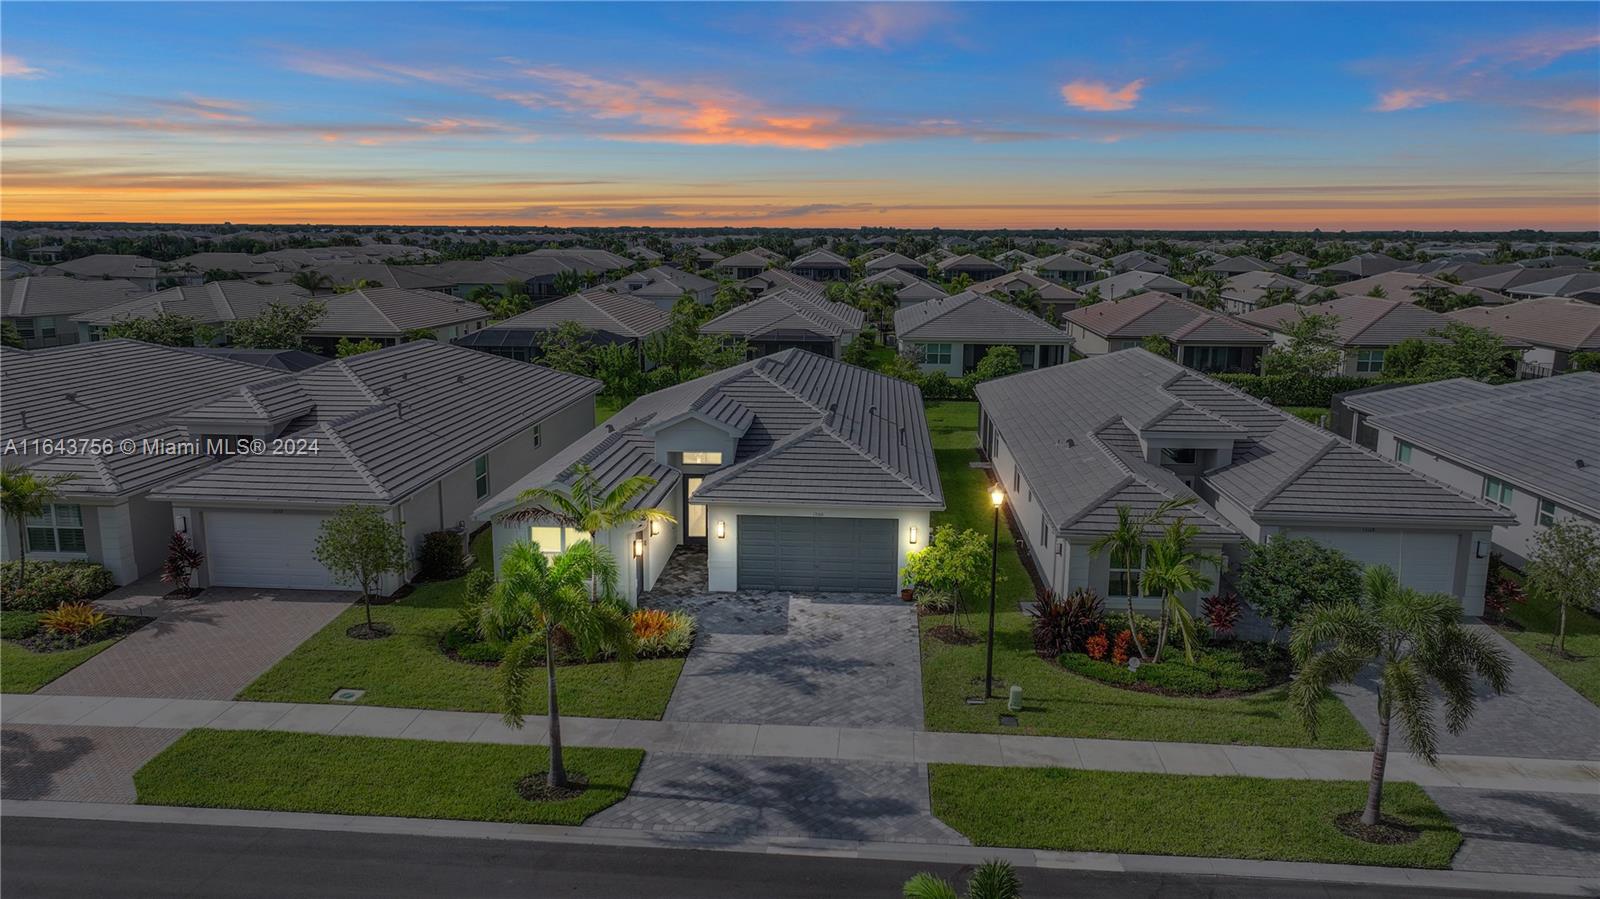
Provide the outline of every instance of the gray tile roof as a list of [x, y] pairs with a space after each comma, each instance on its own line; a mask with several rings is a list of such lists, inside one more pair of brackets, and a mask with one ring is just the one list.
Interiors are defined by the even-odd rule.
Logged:
[[[312, 270], [326, 276], [333, 285], [345, 285], [363, 282], [372, 282], [386, 288], [411, 289], [438, 289], [448, 287], [455, 283], [451, 278], [438, 273], [433, 266], [404, 266], [370, 262], [350, 261], [342, 258], [336, 261], [316, 264]], [[489, 283], [499, 283], [503, 278]]]
[[721, 259], [714, 264], [712, 268], [720, 270], [731, 270], [739, 268], [765, 268], [773, 264], [773, 260], [766, 256], [750, 251], [745, 251]]
[[1600, 288], [1600, 272], [1586, 271], [1561, 275], [1550, 279], [1522, 284], [1506, 289], [1511, 293], [1523, 296], [1570, 296]]
[[1493, 305], [1508, 302], [1503, 295], [1486, 289], [1457, 285], [1421, 274], [1392, 271], [1333, 286], [1333, 291], [1340, 295], [1367, 295], [1375, 289], [1381, 288], [1386, 298], [1415, 302], [1415, 293], [1428, 288], [1445, 288], [1456, 294], [1473, 297], [1481, 303]]
[[1594, 518], [1600, 517], [1600, 373], [1583, 372], [1492, 386], [1461, 380], [1404, 387], [1346, 399], [1352, 407], [1372, 412], [1371, 424], [1421, 448], [1506, 480], [1518, 487]]
[[635, 506], [656, 505], [676, 481], [677, 472], [654, 460], [654, 430], [689, 415], [708, 419], [739, 435], [731, 464], [707, 476], [696, 494], [696, 501], [789, 506], [874, 506], [943, 508], [943, 497], [920, 394], [911, 384], [794, 348], [641, 397], [529, 475], [480, 506], [475, 516], [481, 521], [519, 508], [518, 496], [529, 487], [572, 483], [578, 463], [589, 464], [605, 489], [639, 473], [660, 480], [651, 496], [636, 499]]
[[88, 256], [52, 264], [52, 270], [82, 279], [122, 278], [160, 278], [166, 276], [162, 263], [148, 257], [118, 254], [95, 254]]
[[1498, 307], [1475, 307], [1444, 314], [1446, 318], [1493, 331], [1505, 338], [1543, 347], [1550, 347], [1570, 352], [1585, 351], [1600, 351], [1600, 305], [1561, 297], [1531, 298]]
[[28, 276], [0, 281], [0, 312], [9, 317], [55, 316], [79, 314], [114, 306], [142, 293], [142, 289], [132, 281], [118, 279], [110, 280], [83, 280], [75, 278], [47, 276]]
[[1211, 265], [1205, 267], [1205, 271], [1221, 273], [1231, 275], [1247, 272], [1269, 271], [1271, 267], [1266, 263], [1249, 256], [1233, 256], [1221, 259]]
[[[1148, 510], [1165, 499], [1197, 496], [1169, 471], [1144, 460], [1137, 434], [1144, 428], [1190, 429], [1235, 436], [1231, 459], [1202, 476], [1207, 487], [1232, 500], [1257, 520], [1309, 520], [1333, 525], [1366, 526], [1438, 522], [1504, 522], [1505, 514], [1353, 445], [1298, 418], [1158, 356], [1135, 348], [987, 382], [976, 388], [983, 411], [993, 421], [1056, 530], [1067, 535], [1098, 536], [1114, 526], [1117, 504]], [[1212, 539], [1238, 539], [1237, 529], [1217, 510], [1197, 499], [1184, 513]]]
[[1466, 286], [1483, 288], [1500, 292], [1530, 284], [1534, 284], [1550, 280], [1559, 276], [1583, 273], [1588, 269], [1579, 267], [1533, 268], [1515, 266], [1510, 269], [1484, 276], [1465, 280]]
[[1074, 302], [1082, 298], [1082, 294], [1070, 288], [1025, 271], [1009, 273], [972, 285], [971, 290], [978, 293], [989, 294], [999, 291], [1009, 293], [1022, 292], [1030, 288], [1037, 292], [1042, 300], [1058, 302]]
[[836, 254], [824, 249], [816, 249], [802, 255], [793, 260], [790, 264], [790, 269], [811, 268], [839, 268], [848, 269], [850, 265], [849, 261]]
[[898, 253], [891, 252], [873, 259], [866, 263], [865, 270], [869, 272], [876, 272], [894, 269], [907, 269], [914, 272], [927, 272], [927, 266], [917, 261]]
[[1070, 335], [1014, 305], [971, 290], [947, 297], [930, 300], [900, 309], [894, 315], [896, 337], [900, 340], [975, 343], [1070, 344]]
[[993, 261], [974, 254], [963, 254], [942, 260], [937, 265], [937, 269], [943, 273], [951, 273], [993, 270], [997, 272], [1003, 272], [1006, 267]]
[[189, 316], [204, 324], [215, 324], [256, 317], [271, 303], [297, 305], [312, 299], [304, 289], [291, 284], [260, 285], [251, 281], [231, 280], [199, 285], [176, 287], [148, 294], [76, 317], [77, 321], [101, 326], [123, 320], [151, 317], [161, 313]]
[[665, 329], [671, 323], [671, 314], [651, 304], [603, 289], [593, 288], [548, 303], [489, 326], [488, 330], [552, 330], [564, 322], [576, 322], [586, 330], [612, 334], [632, 339], [641, 338]]
[[702, 325], [700, 331], [706, 334], [723, 334], [753, 339], [776, 332], [802, 332], [833, 338], [860, 331], [864, 322], [864, 312], [854, 307], [826, 300], [817, 294], [781, 288], [765, 292], [756, 299], [736, 307]]
[[1316, 270], [1320, 272], [1339, 272], [1364, 277], [1389, 271], [1404, 267], [1407, 263], [1382, 254], [1369, 252], [1360, 254], [1342, 262], [1329, 265]]
[[1450, 320], [1439, 314], [1399, 299], [1384, 299], [1355, 295], [1311, 305], [1282, 304], [1241, 314], [1237, 320], [1274, 331], [1285, 332], [1296, 322], [1308, 315], [1330, 315], [1337, 319], [1335, 326], [1336, 343], [1342, 347], [1388, 347], [1408, 339], [1435, 341], [1442, 339], [1430, 333], [1444, 328]]
[[361, 335], [398, 336], [409, 330], [421, 328], [436, 328], [488, 318], [488, 312], [477, 304], [437, 291], [373, 288], [315, 297], [327, 304], [327, 316], [307, 333], [314, 335]]
[[1092, 282], [1084, 286], [1085, 291], [1091, 288], [1097, 288], [1104, 299], [1112, 300], [1149, 291], [1170, 292], [1174, 291], [1185, 292], [1191, 289], [1189, 285], [1161, 273], [1150, 271], [1129, 271]]
[[1031, 271], [1090, 272], [1097, 271], [1095, 266], [1070, 253], [1063, 252], [1025, 263], [1024, 268]]
[[1318, 289], [1315, 285], [1270, 271], [1254, 271], [1239, 274], [1229, 278], [1222, 287], [1221, 296], [1226, 299], [1233, 299], [1251, 306], [1257, 306], [1269, 290], [1289, 288], [1295, 291], [1296, 299], [1301, 299]]
[[1066, 320], [1102, 337], [1114, 339], [1136, 339], [1156, 335], [1193, 343], [1220, 343], [1266, 345], [1272, 342], [1270, 335], [1187, 301], [1160, 292], [1147, 292], [1116, 300], [1108, 300], [1071, 310], [1063, 315]]

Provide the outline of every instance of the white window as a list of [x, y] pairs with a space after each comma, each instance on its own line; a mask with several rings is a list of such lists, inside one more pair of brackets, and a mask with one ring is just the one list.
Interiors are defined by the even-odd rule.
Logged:
[[52, 317], [42, 317], [37, 320], [37, 325], [40, 337], [45, 338], [53, 338], [57, 336], [57, 328], [56, 319]]
[[1397, 441], [1395, 448], [1395, 460], [1404, 463], [1410, 463], [1412, 456], [1413, 445], [1402, 441]]
[[54, 504], [46, 507], [42, 515], [28, 519], [26, 528], [29, 552], [85, 553], [86, 549], [81, 507], [77, 505], [63, 504]]
[[1497, 478], [1485, 477], [1483, 495], [1485, 499], [1502, 507], [1510, 507], [1514, 494], [1513, 486]]
[[923, 362], [928, 364], [947, 365], [952, 362], [952, 343], [928, 343], [921, 345]]
[[723, 455], [720, 451], [708, 452], [682, 452], [682, 465], [721, 465]]
[[17, 318], [12, 320], [16, 326], [21, 337], [26, 340], [35, 338], [34, 321], [32, 318]]
[[474, 462], [475, 496], [481, 499], [488, 496], [490, 485], [487, 456], [480, 456]]
[[1136, 563], [1119, 553], [1113, 552], [1107, 594], [1112, 597], [1139, 597], [1139, 581], [1141, 576], [1143, 557]]
[[1381, 349], [1365, 349], [1357, 351], [1356, 368], [1357, 373], [1381, 373], [1384, 366], [1385, 350]]
[[1542, 527], [1550, 527], [1555, 524], [1557, 508], [1556, 504], [1552, 501], [1545, 499], [1540, 499], [1538, 504], [1537, 517], [1537, 524]]
[[529, 538], [546, 556], [553, 556], [578, 542], [588, 540], [588, 534], [581, 530], [556, 526], [536, 526], [530, 528]]

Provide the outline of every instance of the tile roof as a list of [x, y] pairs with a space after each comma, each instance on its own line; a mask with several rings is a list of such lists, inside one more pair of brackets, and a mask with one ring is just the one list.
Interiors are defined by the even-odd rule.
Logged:
[[1031, 343], [1070, 344], [1071, 338], [1066, 333], [1035, 316], [1011, 304], [971, 290], [947, 297], [934, 299], [900, 309], [894, 315], [896, 337], [901, 340], [976, 343]]
[[162, 313], [189, 316], [204, 324], [215, 324], [256, 317], [271, 303], [297, 305], [313, 299], [304, 289], [291, 284], [260, 285], [251, 281], [231, 280], [198, 285], [180, 286], [149, 294], [75, 317], [77, 321], [101, 325], [123, 320], [150, 317]]
[[1156, 335], [1182, 341], [1268, 345], [1272, 338], [1261, 331], [1182, 299], [1158, 292], [1147, 292], [1115, 300], [1107, 300], [1074, 309], [1064, 314], [1064, 319], [1095, 334], [1108, 338], [1136, 339]]
[[1382, 299], [1359, 295], [1354, 295], [1312, 305], [1281, 304], [1240, 314], [1238, 320], [1273, 331], [1286, 332], [1295, 322], [1308, 315], [1328, 315], [1336, 318], [1335, 329], [1336, 344], [1343, 347], [1388, 347], [1408, 339], [1435, 341], [1441, 339], [1430, 332], [1444, 328], [1450, 320], [1439, 314], [1399, 299]]
[[1585, 271], [1566, 274], [1544, 280], [1521, 284], [1506, 289], [1514, 294], [1526, 296], [1570, 296], [1600, 288], [1600, 272]]
[[833, 338], [861, 330], [865, 320], [864, 313], [858, 308], [825, 300], [818, 294], [780, 288], [766, 292], [756, 299], [736, 307], [700, 326], [700, 332], [707, 334], [725, 334], [749, 338], [782, 332], [802, 332]]
[[1561, 297], [1544, 297], [1527, 299], [1497, 307], [1480, 306], [1446, 313], [1446, 318], [1493, 331], [1503, 337], [1535, 345], [1569, 351], [1600, 351], [1600, 305]]
[[1043, 300], [1057, 302], [1076, 301], [1082, 298], [1082, 294], [1070, 288], [1026, 271], [1008, 273], [973, 285], [970, 290], [980, 293], [989, 294], [999, 291], [1008, 293], [1024, 291], [1029, 288], [1035, 290]]
[[437, 328], [488, 317], [488, 312], [477, 304], [437, 291], [373, 288], [315, 297], [326, 303], [328, 311], [324, 319], [308, 332], [313, 335], [374, 335], [393, 336], [418, 328]]
[[117, 278], [160, 278], [166, 276], [162, 263], [150, 258], [136, 255], [114, 254], [95, 254], [52, 264], [53, 270], [83, 279]]
[[942, 272], [955, 272], [978, 269], [1004, 270], [1004, 266], [985, 258], [972, 254], [963, 254], [942, 260], [937, 265], [938, 270]]
[[875, 272], [893, 269], [910, 269], [916, 271], [927, 271], [927, 266], [917, 261], [898, 253], [891, 252], [873, 259], [865, 264], [865, 270], [869, 272]]
[[1186, 292], [1191, 289], [1189, 285], [1161, 273], [1150, 271], [1128, 271], [1085, 284], [1083, 288], [1086, 292], [1091, 288], [1096, 288], [1104, 299], [1113, 300], [1148, 291], [1169, 292], [1173, 291]]
[[576, 322], [586, 330], [613, 334], [629, 338], [641, 338], [665, 329], [670, 324], [671, 314], [650, 303], [641, 302], [624, 295], [597, 288], [592, 288], [543, 305], [491, 325], [486, 330], [505, 329], [545, 330], [554, 329], [564, 322]]
[[1373, 289], [1381, 288], [1386, 298], [1415, 303], [1415, 293], [1430, 288], [1445, 288], [1456, 294], [1469, 296], [1484, 304], [1500, 304], [1508, 302], [1503, 295], [1486, 289], [1458, 285], [1421, 274], [1393, 271], [1378, 274], [1333, 286], [1331, 290], [1340, 295], [1368, 295]]
[[1360, 254], [1342, 262], [1329, 265], [1315, 270], [1319, 272], [1329, 271], [1347, 273], [1361, 278], [1390, 271], [1403, 267], [1408, 263], [1383, 254], [1370, 252]]
[[48, 276], [26, 276], [0, 282], [0, 310], [6, 317], [20, 317], [74, 315], [112, 307], [145, 292], [136, 283], [124, 279], [102, 280], [84, 280], [75, 278]]
[[1033, 271], [1092, 272], [1097, 270], [1095, 266], [1068, 252], [1063, 252], [1025, 263], [1024, 268]]

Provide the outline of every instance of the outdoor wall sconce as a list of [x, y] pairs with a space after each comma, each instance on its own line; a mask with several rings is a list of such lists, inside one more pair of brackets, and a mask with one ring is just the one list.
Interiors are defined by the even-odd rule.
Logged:
[[910, 545], [916, 545], [918, 541], [918, 528], [914, 525], [909, 528], [909, 541]]
[[716, 535], [718, 539], [724, 539], [726, 536], [726, 528], [725, 521], [719, 520], [716, 525]]
[[643, 557], [644, 553], [644, 540], [636, 537], [633, 541], [633, 557], [639, 559]]
[[1475, 549], [1475, 558], [1481, 559], [1486, 557], [1485, 546], [1484, 541], [1475, 541], [1474, 547]]
[[652, 520], [650, 523], [650, 536], [656, 536], [660, 534], [660, 529], [661, 525], [659, 520]]

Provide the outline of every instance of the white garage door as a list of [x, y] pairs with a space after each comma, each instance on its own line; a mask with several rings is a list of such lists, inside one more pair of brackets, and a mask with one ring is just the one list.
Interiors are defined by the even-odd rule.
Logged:
[[1311, 538], [1324, 545], [1337, 549], [1365, 565], [1386, 565], [1394, 569], [1403, 584], [1424, 592], [1454, 593], [1457, 562], [1458, 538], [1455, 534], [1423, 532], [1375, 532], [1340, 530], [1305, 530], [1292, 532], [1290, 536]]
[[323, 516], [305, 513], [283, 513], [219, 510], [207, 510], [204, 517], [207, 559], [212, 583], [218, 586], [261, 587], [306, 589], [352, 589], [335, 582], [331, 573], [316, 561], [313, 551]]

